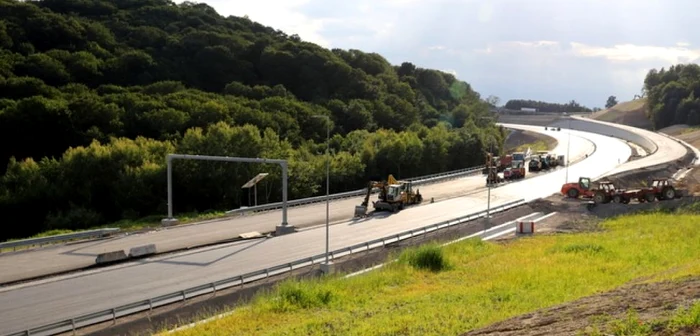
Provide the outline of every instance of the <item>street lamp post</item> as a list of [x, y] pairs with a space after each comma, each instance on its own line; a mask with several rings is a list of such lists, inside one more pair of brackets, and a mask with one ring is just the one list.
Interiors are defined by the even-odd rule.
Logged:
[[571, 129], [571, 118], [569, 115], [568, 122], [568, 136], [567, 145], [566, 164], [565, 179], [565, 183], [568, 183], [568, 173], [570, 162], [570, 156], [569, 158], [570, 153], [570, 149]]
[[330, 199], [329, 195], [330, 175], [330, 156], [329, 152], [330, 140], [330, 118], [325, 115], [315, 115], [314, 117], [327, 119], [327, 128], [326, 151], [325, 155], [326, 157], [326, 230], [325, 253], [325, 263], [321, 265], [322, 271], [327, 274], [332, 272], [332, 265], [329, 259], [329, 203]]
[[[490, 213], [490, 208], [491, 192], [492, 184], [488, 178], [490, 174], [492, 167], [492, 160], [489, 160], [486, 167], [487, 167], [487, 201], [486, 220], [484, 224], [484, 235], [486, 230], [490, 227], [490, 222], [491, 218]], [[493, 140], [490, 136], [489, 141], [491, 158], [493, 156], [494, 148]], [[480, 117], [479, 119], [493, 120], [493, 117]]]
[[[491, 220], [490, 212], [490, 208], [491, 192], [492, 182], [488, 182], [490, 183], [487, 183], [487, 209], [485, 225], [484, 230], [484, 235], [486, 230], [490, 227], [490, 218]], [[492, 168], [492, 160], [489, 160], [487, 170], [487, 181], [489, 175]], [[493, 154], [493, 143], [494, 142], [490, 141], [491, 152], [491, 158]]]

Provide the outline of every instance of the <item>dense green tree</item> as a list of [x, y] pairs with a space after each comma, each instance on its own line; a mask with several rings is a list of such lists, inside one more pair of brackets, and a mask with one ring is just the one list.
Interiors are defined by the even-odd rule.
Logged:
[[[499, 150], [505, 134], [490, 121], [488, 103], [467, 84], [446, 73], [405, 63], [394, 67], [381, 55], [354, 50], [329, 50], [242, 17], [221, 17], [209, 5], [187, 2], [176, 4], [167, 0], [0, 0], [0, 147], [0, 212], [7, 227], [0, 239], [32, 234], [48, 228], [84, 228], [118, 220], [165, 214], [165, 155], [175, 153], [277, 158], [289, 160], [289, 198], [314, 196], [324, 191], [326, 126], [331, 126], [331, 193], [363, 187], [369, 178], [404, 177], [480, 165], [487, 147], [494, 144]], [[261, 187], [261, 202], [281, 200], [280, 168], [272, 165], [234, 164], [180, 160], [174, 163], [175, 212], [233, 209], [248, 202], [246, 192], [239, 187], [258, 172], [270, 173]]]
[[605, 107], [607, 109], [611, 108], [616, 105], [618, 104], [617, 98], [614, 96], [609, 96], [606, 102]]
[[700, 110], [700, 96], [700, 67], [696, 64], [678, 64], [665, 69], [652, 69], [647, 74], [644, 83], [644, 93], [648, 100], [648, 116], [657, 130], [674, 124], [686, 124], [696, 125], [700, 122], [698, 114]]
[[538, 101], [517, 99], [515, 100], [510, 100], [506, 103], [504, 107], [511, 110], [519, 110], [522, 108], [534, 108], [541, 112], [591, 112], [592, 110], [585, 106], [580, 105], [579, 103], [572, 99], [569, 103], [564, 104], [543, 102], [544, 101]]

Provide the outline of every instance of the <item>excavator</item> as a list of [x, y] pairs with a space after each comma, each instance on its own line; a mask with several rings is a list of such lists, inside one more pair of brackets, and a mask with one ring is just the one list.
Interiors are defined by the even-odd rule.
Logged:
[[368, 205], [372, 190], [377, 187], [379, 190], [378, 200], [373, 203], [375, 210], [385, 210], [393, 212], [398, 212], [408, 205], [419, 204], [422, 202], [423, 198], [418, 188], [414, 193], [412, 181], [398, 181], [390, 174], [387, 181], [373, 181], [369, 182], [366, 195], [362, 204], [355, 207], [355, 217], [363, 217], [367, 216]]

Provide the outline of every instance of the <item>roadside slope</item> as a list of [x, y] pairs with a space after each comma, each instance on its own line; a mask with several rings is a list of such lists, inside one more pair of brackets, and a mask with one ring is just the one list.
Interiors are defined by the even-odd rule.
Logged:
[[634, 100], [617, 104], [611, 108], [596, 112], [590, 115], [591, 119], [599, 120], [621, 124], [646, 129], [652, 129], [652, 124], [646, 115], [646, 97]]

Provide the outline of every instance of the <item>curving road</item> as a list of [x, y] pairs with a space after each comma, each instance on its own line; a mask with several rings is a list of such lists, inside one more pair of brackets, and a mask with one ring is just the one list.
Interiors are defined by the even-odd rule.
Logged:
[[[272, 232], [281, 221], [281, 211], [277, 210], [245, 217], [232, 217], [221, 220], [214, 220], [191, 225], [184, 225], [141, 234], [127, 235], [105, 240], [93, 241], [56, 246], [33, 250], [0, 254], [0, 284], [83, 268], [94, 265], [97, 254], [123, 249], [126, 253], [132, 247], [155, 243], [159, 253], [173, 251], [195, 246], [199, 246], [234, 238], [241, 234], [253, 231]], [[437, 202], [485, 189], [485, 178], [481, 175], [456, 179], [418, 187], [426, 200], [433, 198]], [[325, 203], [318, 203], [288, 209], [288, 220], [290, 224], [303, 228], [325, 223]], [[331, 222], [338, 223], [352, 218], [355, 205], [359, 205], [363, 199], [359, 197], [330, 202]], [[573, 135], [571, 139], [571, 155], [573, 160], [581, 159], [594, 151], [593, 143], [578, 135]], [[544, 132], [541, 128], [522, 126], [527, 129], [537, 132], [542, 132], [558, 140], [558, 145], [552, 152], [566, 154], [568, 138], [566, 132]], [[512, 128], [520, 126], [503, 124]]]
[[[4, 334], [73, 317], [77, 315], [93, 312], [168, 293], [194, 286], [293, 261], [307, 256], [323, 253], [325, 240], [325, 228], [319, 227], [284, 236], [235, 243], [168, 256], [156, 257], [79, 275], [53, 279], [33, 284], [27, 284], [0, 289], [0, 333]], [[484, 210], [486, 206], [486, 190], [482, 189], [469, 195], [417, 207], [408, 208], [396, 214], [377, 216], [361, 221], [345, 221], [330, 227], [331, 251], [379, 237], [389, 235]], [[625, 163], [632, 150], [623, 142], [613, 138], [580, 132], [572, 132], [572, 140], [579, 137], [590, 140], [596, 147], [596, 151], [586, 159], [569, 167], [569, 175], [597, 177], [615, 168], [619, 159]], [[523, 198], [530, 200], [548, 196], [559, 191], [561, 185], [564, 181], [565, 169], [560, 169], [550, 173], [541, 175], [515, 183], [506, 184], [492, 190], [492, 206]], [[562, 131], [552, 135], [566, 139], [566, 132]], [[479, 185], [483, 187], [483, 177], [477, 179]], [[351, 212], [353, 207], [340, 210]], [[196, 228], [210, 228], [206, 224]]]

